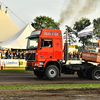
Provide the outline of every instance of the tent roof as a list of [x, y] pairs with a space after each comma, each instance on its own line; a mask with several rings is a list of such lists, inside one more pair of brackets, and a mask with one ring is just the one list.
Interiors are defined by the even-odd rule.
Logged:
[[27, 25], [21, 30], [13, 36], [5, 41], [1, 43], [0, 42], [0, 46], [7, 48], [20, 49], [26, 49], [27, 41], [26, 37], [27, 39], [28, 35], [29, 37], [33, 29], [30, 25], [29, 23], [28, 25]]
[[2, 42], [13, 36], [15, 34], [20, 31], [20, 29], [12, 20], [9, 15], [7, 9], [5, 12], [3, 9], [2, 5], [0, 5], [0, 42]]

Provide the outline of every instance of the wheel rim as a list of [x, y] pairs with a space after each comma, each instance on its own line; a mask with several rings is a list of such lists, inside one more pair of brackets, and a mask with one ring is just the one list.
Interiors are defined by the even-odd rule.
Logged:
[[56, 71], [54, 69], [50, 69], [49, 72], [49, 76], [51, 77], [55, 77], [56, 75]]
[[96, 70], [94, 73], [94, 75], [96, 79], [100, 79], [100, 70]]

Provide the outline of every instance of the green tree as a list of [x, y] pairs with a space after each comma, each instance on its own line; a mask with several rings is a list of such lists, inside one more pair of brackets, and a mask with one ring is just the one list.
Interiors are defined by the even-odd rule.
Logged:
[[95, 19], [93, 20], [94, 26], [94, 33], [93, 33], [95, 37], [95, 39], [100, 39], [100, 18]]
[[75, 48], [79, 50], [80, 50], [80, 47], [77, 45], [75, 45]]
[[90, 49], [94, 49], [91, 45], [89, 48]]
[[[75, 37], [78, 37], [78, 32], [82, 30], [86, 27], [90, 25], [91, 23], [89, 19], [87, 18], [82, 18], [80, 21], [76, 22], [75, 23], [73, 28], [76, 32], [73, 33], [77, 36]], [[83, 49], [85, 46], [86, 45], [92, 41], [89, 41], [93, 38], [92, 37], [91, 35], [87, 35], [89, 36], [79, 37], [79, 43], [80, 41], [83, 45]]]
[[49, 17], [44, 16], [41, 16], [37, 17], [34, 19], [34, 23], [33, 21], [31, 25], [36, 29], [41, 29], [45, 28], [46, 30], [46, 28], [51, 29], [59, 29], [59, 23], [55, 22], [54, 19], [53, 19]]
[[[74, 34], [75, 31], [72, 30], [71, 27], [70, 28], [67, 24], [66, 26], [66, 30], [68, 31], [67, 36], [67, 37], [69, 44], [70, 45], [76, 42], [76, 40], [73, 34]], [[66, 33], [67, 32], [63, 33], [66, 34]]]

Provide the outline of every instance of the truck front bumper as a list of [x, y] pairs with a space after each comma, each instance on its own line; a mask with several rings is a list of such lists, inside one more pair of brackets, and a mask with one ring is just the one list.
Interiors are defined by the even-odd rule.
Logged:
[[44, 67], [37, 67], [31, 66], [27, 66], [26, 65], [25, 70], [34, 71], [34, 70], [43, 71], [44, 69]]

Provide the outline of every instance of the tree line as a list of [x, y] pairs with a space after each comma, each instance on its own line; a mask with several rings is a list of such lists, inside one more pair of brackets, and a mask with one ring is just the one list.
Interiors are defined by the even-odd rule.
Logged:
[[[68, 37], [69, 45], [71, 45], [76, 42], [77, 39], [78, 41], [79, 42], [83, 44], [83, 47], [89, 43], [91, 43], [92, 36], [93, 37], [96, 39], [99, 39], [100, 37], [100, 18], [94, 19], [92, 23], [93, 23], [94, 27], [93, 32], [93, 36], [89, 35], [87, 36], [82, 37], [78, 37], [78, 32], [79, 32], [85, 28], [86, 27], [90, 25], [91, 24], [90, 19], [86, 18], [81, 18], [80, 20], [75, 22], [73, 26], [74, 27], [71, 27], [67, 25], [64, 26], [66, 26], [66, 30], [64, 31], [68, 30]], [[59, 29], [59, 25], [60, 23], [59, 22], [55, 22], [54, 19], [51, 18], [46, 16], [37, 16], [34, 20], [33, 18], [33, 22], [30, 24], [32, 25], [34, 29], [41, 29], [45, 28], [48, 29], [46, 28], [53, 29]]]

